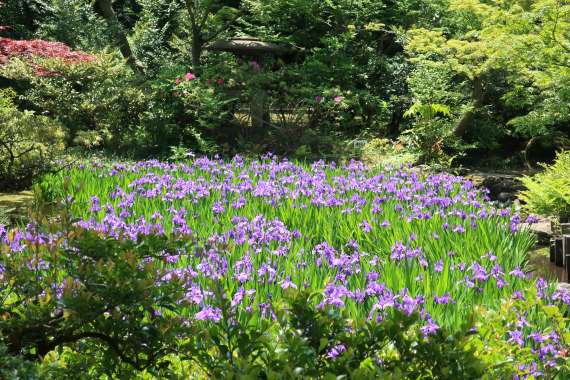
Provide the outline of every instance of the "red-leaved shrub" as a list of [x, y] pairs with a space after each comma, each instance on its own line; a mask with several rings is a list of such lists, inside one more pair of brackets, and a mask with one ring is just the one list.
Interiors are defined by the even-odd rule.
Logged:
[[83, 52], [73, 51], [66, 45], [60, 42], [54, 42], [42, 40], [16, 40], [0, 37], [0, 64], [6, 63], [11, 57], [30, 58], [36, 57], [51, 58], [60, 58], [69, 63], [93, 61], [95, 58], [91, 55]]

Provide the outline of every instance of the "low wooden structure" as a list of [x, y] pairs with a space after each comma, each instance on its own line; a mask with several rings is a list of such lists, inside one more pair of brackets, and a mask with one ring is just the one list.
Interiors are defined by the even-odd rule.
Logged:
[[[269, 57], [280, 57], [290, 55], [298, 50], [288, 46], [263, 41], [254, 37], [237, 37], [229, 40], [221, 40], [215, 41], [207, 45], [206, 49], [210, 51], [227, 52], [231, 53], [241, 58], [248, 58], [260, 65]], [[250, 108], [251, 126], [254, 128], [263, 128], [264, 125], [270, 122], [270, 118], [267, 103], [267, 95], [265, 91], [260, 90], [251, 100]]]

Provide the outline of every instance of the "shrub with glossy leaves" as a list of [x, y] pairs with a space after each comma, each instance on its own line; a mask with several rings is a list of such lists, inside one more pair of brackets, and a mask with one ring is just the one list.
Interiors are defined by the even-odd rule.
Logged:
[[485, 364], [488, 378], [533, 378], [566, 379], [570, 376], [570, 332], [568, 328], [570, 320], [567, 308], [558, 306], [570, 303], [570, 292], [559, 290], [547, 295], [545, 282], [541, 280], [516, 298], [505, 300], [497, 310], [481, 308], [477, 312], [479, 317], [472, 336], [467, 344]]
[[29, 360], [41, 359], [55, 350], [67, 349], [87, 357], [92, 356], [98, 359], [93, 371], [116, 370], [143, 370], [156, 367], [164, 356], [174, 351], [177, 333], [189, 326], [180, 315], [172, 312], [184, 298], [185, 288], [179, 278], [160, 267], [159, 262], [165, 260], [168, 253], [192, 244], [188, 239], [171, 240], [157, 236], [138, 241], [107, 238], [71, 225], [70, 216], [64, 208], [54, 221], [41, 225], [32, 222], [25, 230], [0, 228], [1, 245], [0, 250], [0, 334], [7, 347], [7, 355], [20, 356]]

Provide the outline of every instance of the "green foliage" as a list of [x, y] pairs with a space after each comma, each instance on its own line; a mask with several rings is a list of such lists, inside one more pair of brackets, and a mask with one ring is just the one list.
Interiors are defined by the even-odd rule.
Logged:
[[445, 116], [449, 116], [451, 112], [449, 107], [443, 104], [425, 104], [418, 102], [412, 105], [404, 114], [403, 116], [407, 118], [417, 118], [423, 121], [429, 121], [433, 119], [438, 115]]
[[409, 152], [400, 144], [393, 144], [390, 140], [384, 139], [372, 139], [363, 146], [361, 154], [361, 159], [370, 166], [375, 167], [390, 165], [398, 168], [400, 165], [414, 163], [419, 159], [418, 155]]
[[133, 75], [125, 66], [123, 62], [108, 54], [102, 54], [95, 61], [70, 65], [59, 60], [43, 60], [41, 64], [45, 71], [55, 73], [54, 75], [40, 76], [34, 75], [27, 66], [13, 59], [1, 69], [4, 76], [12, 80], [22, 93], [23, 100], [42, 113], [58, 120], [66, 126], [70, 133], [69, 140], [73, 141], [79, 131], [94, 131], [109, 144], [120, 148], [122, 139], [136, 126], [139, 115], [145, 108], [145, 95]]
[[479, 149], [496, 150], [504, 139], [515, 136], [519, 138], [565, 135], [564, 126], [567, 122], [568, 65], [564, 58], [568, 53], [568, 18], [570, 6], [560, 1], [543, 0], [497, 4], [476, 0], [472, 1], [449, 1], [449, 18], [458, 27], [453, 34], [437, 28], [412, 29], [408, 33], [409, 40], [406, 46], [412, 61], [421, 66], [444, 67], [451, 72], [425, 82], [438, 84], [443, 77], [447, 79], [446, 90], [450, 95], [463, 90], [467, 96], [462, 99], [460, 118], [455, 119], [455, 133]]
[[[30, 360], [42, 358], [56, 349], [65, 363], [67, 354], [58, 348], [70, 349], [69, 355], [80, 354], [91, 367], [87, 368], [89, 376], [117, 373], [125, 374], [158, 366], [162, 358], [170, 352], [183, 325], [181, 317], [168, 312], [185, 294], [179, 281], [160, 282], [167, 273], [152, 263], [152, 258], [161, 258], [165, 251], [192, 244], [190, 241], [169, 241], [156, 237], [136, 243], [112, 239], [103, 239], [98, 235], [70, 225], [70, 215], [63, 209], [60, 214], [58, 223], [42, 227], [65, 233], [51, 242], [39, 242], [33, 247], [25, 249], [18, 257], [7, 255], [4, 246], [0, 262], [3, 270], [0, 278], [4, 285], [0, 291], [2, 302], [0, 306], [0, 336], [4, 337], [8, 350], [8, 357], [19, 356]], [[60, 244], [65, 235], [67, 249]]]
[[[138, 13], [138, 19], [134, 26], [131, 39], [134, 53], [142, 68], [146, 76], [154, 79], [164, 67], [172, 64], [172, 59], [173, 55], [182, 53], [176, 50], [174, 41], [176, 37], [176, 33], [179, 29], [182, 23], [180, 14], [182, 6], [182, 1], [158, 0], [141, 0], [137, 2], [141, 9], [140, 13]], [[187, 51], [187, 40], [184, 40], [182, 55]]]
[[21, 39], [31, 38], [37, 25], [33, 22], [36, 20], [40, 21], [46, 13], [45, 4], [42, 0], [13, 0], [7, 1], [3, 0], [0, 4], [1, 9], [0, 14], [0, 27], [10, 27], [5, 30], [0, 28], [1, 33], [11, 38]]
[[447, 167], [451, 166], [452, 162], [455, 157], [449, 153], [451, 147], [457, 147], [457, 140], [453, 134], [448, 118], [451, 114], [450, 108], [446, 105], [437, 103], [433, 104], [424, 104], [420, 102], [416, 102], [403, 114], [404, 118], [410, 118], [418, 120], [412, 128], [402, 132], [402, 138], [408, 146], [420, 155], [423, 162], [437, 164]]
[[128, 68], [123, 61], [111, 54], [100, 54], [94, 62], [70, 65], [58, 60], [41, 60], [41, 66], [54, 75], [38, 76], [34, 74], [29, 65], [18, 59], [13, 59], [0, 69], [0, 74], [9, 79], [21, 94], [20, 101], [45, 115], [62, 123], [69, 130], [68, 143], [84, 148], [104, 148], [127, 155], [139, 155], [163, 153], [171, 146], [181, 144], [191, 147], [198, 147], [196, 141], [199, 136], [179, 99], [173, 96], [175, 78], [182, 70], [178, 67], [165, 66], [155, 80], [143, 81]]
[[[535, 92], [540, 91], [541, 96], [539, 97], [532, 93], [527, 95], [528, 98], [516, 99], [524, 104], [535, 101], [539, 103], [534, 107], [527, 114], [513, 118], [507, 123], [513, 127], [516, 133], [526, 137], [560, 135], [564, 136], [564, 129], [559, 127], [569, 123], [570, 107], [570, 74], [566, 74], [565, 76], [561, 75], [542, 90], [534, 90]], [[509, 102], [518, 96], [521, 89], [507, 94]], [[525, 89], [528, 93], [533, 90]]]
[[224, 90], [222, 85], [214, 85], [211, 80], [204, 80], [200, 78], [195, 78], [193, 73], [188, 73], [176, 80], [181, 82], [174, 87], [174, 96], [180, 97], [184, 106], [185, 111], [196, 123], [196, 127], [202, 130], [214, 130], [218, 127], [225, 124], [231, 116], [230, 113], [237, 98], [229, 96]]
[[[47, 4], [45, 15], [37, 26], [35, 33], [35, 37], [46, 39], [50, 39], [62, 42], [69, 46], [74, 50], [92, 51], [103, 50], [107, 47], [112, 36], [108, 29], [104, 19], [98, 16], [95, 8], [91, 2], [87, 2], [83, 0], [50, 0]], [[89, 24], [89, 28], [84, 27]]]
[[525, 207], [529, 212], [543, 215], [558, 216], [570, 216], [570, 151], [565, 151], [558, 154], [555, 162], [551, 165], [542, 165], [545, 170], [531, 177], [524, 177], [522, 180], [526, 188], [519, 196], [521, 200], [525, 203]]
[[[270, 378], [277, 379], [330, 378], [344, 377], [364, 379], [389, 378], [396, 377], [421, 379], [425, 378], [436, 379], [460, 378], [467, 379], [479, 378], [483, 373], [482, 363], [465, 347], [466, 337], [461, 334], [452, 335], [442, 332], [428, 339], [420, 333], [419, 316], [415, 314], [408, 316], [402, 313], [395, 313], [380, 323], [361, 320], [351, 320], [332, 308], [320, 310], [310, 305], [312, 296], [308, 291], [288, 291], [282, 307], [278, 307], [271, 311], [275, 316], [275, 322], [265, 322], [262, 326], [250, 324], [250, 321], [226, 323], [224, 319], [217, 327], [199, 329], [197, 335], [191, 338], [188, 343], [190, 357], [197, 361], [208, 377], [223, 378]], [[231, 317], [231, 309], [227, 300], [220, 305], [224, 316]]]
[[[486, 365], [485, 379], [521, 377], [539, 373], [545, 378], [564, 379], [570, 376], [570, 361], [568, 357], [568, 352], [561, 352], [548, 366], [542, 360], [538, 360], [537, 355], [546, 355], [541, 347], [548, 344], [549, 340], [554, 341], [559, 340], [562, 347], [567, 347], [570, 342], [570, 335], [567, 330], [570, 322], [568, 315], [555, 306], [548, 305], [538, 297], [536, 289], [531, 288], [525, 294], [523, 299], [505, 301], [498, 310], [479, 310], [481, 316], [476, 326], [477, 333], [473, 334], [467, 344]], [[513, 336], [513, 331], [521, 331], [524, 343], [516, 342], [508, 337]]]
[[60, 123], [45, 116], [36, 115], [33, 111], [19, 111], [12, 102], [16, 94], [10, 89], [1, 89], [0, 94], [0, 187], [7, 189], [16, 189], [28, 186], [34, 178], [55, 166], [57, 160], [62, 154], [65, 147], [65, 132]]
[[[109, 22], [95, 3], [78, 0], [19, 0], [5, 2], [0, 24], [12, 27], [1, 32], [15, 38], [40, 38], [66, 42], [70, 47], [100, 54], [98, 63], [65, 68], [49, 65], [61, 75], [37, 77], [33, 69], [17, 62], [3, 63], [2, 74], [8, 85], [17, 89], [20, 109], [31, 109], [63, 123], [70, 131], [69, 143], [141, 156], [168, 155], [169, 146], [184, 146], [204, 152], [235, 153], [241, 151], [257, 153], [269, 150], [303, 159], [337, 158], [353, 154], [346, 146], [357, 140], [383, 138], [405, 141], [408, 149], [422, 156], [420, 160], [446, 166], [491, 153], [520, 154], [526, 140], [541, 136], [556, 138], [568, 136], [570, 93], [570, 73], [568, 67], [570, 5], [557, 0], [491, 2], [479, 0], [334, 1], [316, 2], [301, 0], [194, 1], [124, 0], [111, 2], [118, 20]], [[211, 51], [212, 42], [246, 36], [256, 37], [292, 50], [279, 56]], [[191, 70], [198, 78], [182, 97], [174, 97], [173, 81]], [[435, 111], [426, 117], [405, 117], [406, 110], [419, 111], [418, 105], [440, 104], [450, 112]], [[252, 129], [252, 103], [265, 103], [264, 125]], [[119, 58], [126, 46], [134, 53], [128, 68]], [[126, 39], [117, 40], [117, 30], [124, 32]], [[253, 70], [249, 62], [256, 60], [260, 69]], [[223, 79], [224, 86], [211, 85]]]
[[16, 380], [23, 379], [38, 380], [42, 378], [39, 373], [37, 363], [31, 362], [20, 356], [13, 356], [8, 354], [7, 348], [0, 334], [0, 378], [7, 380]]

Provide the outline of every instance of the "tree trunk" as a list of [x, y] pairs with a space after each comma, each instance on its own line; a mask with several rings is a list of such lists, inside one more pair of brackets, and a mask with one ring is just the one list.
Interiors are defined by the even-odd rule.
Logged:
[[474, 121], [475, 111], [480, 108], [483, 104], [484, 97], [483, 82], [481, 76], [476, 76], [473, 80], [472, 101], [473, 99], [473, 109], [466, 112], [462, 117], [458, 123], [454, 130], [454, 135], [458, 137], [463, 137], [472, 125]]
[[192, 45], [191, 49], [192, 59], [192, 66], [194, 74], [198, 76], [201, 72], [201, 57], [203, 49], [203, 44], [201, 32], [197, 28], [193, 27], [192, 38]]
[[96, 3], [107, 23], [112, 30], [120, 49], [122, 56], [127, 60], [127, 64], [135, 71], [140, 71], [140, 67], [135, 58], [126, 35], [112, 7], [112, 0], [96, 0]]
[[400, 134], [400, 126], [402, 119], [404, 111], [403, 110], [404, 108], [402, 104], [398, 104], [394, 110], [393, 110], [390, 122], [388, 125], [387, 132], [388, 137], [393, 138], [397, 138]]
[[533, 167], [531, 164], [530, 160], [529, 153], [532, 147], [533, 147], [540, 136], [535, 136], [530, 139], [525, 146], [524, 153], [524, 157], [525, 163], [528, 169], [532, 171]]

